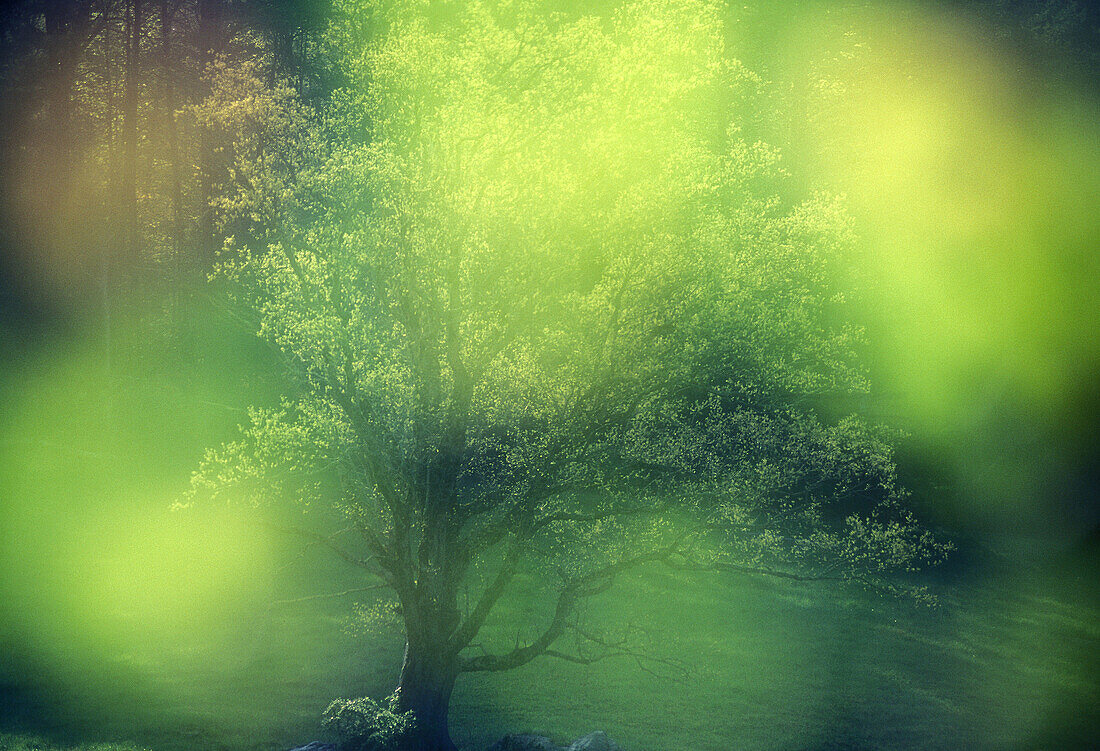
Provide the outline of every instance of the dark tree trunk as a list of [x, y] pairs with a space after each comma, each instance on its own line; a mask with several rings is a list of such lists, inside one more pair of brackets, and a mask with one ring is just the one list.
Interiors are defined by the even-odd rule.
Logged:
[[173, 276], [170, 287], [173, 296], [172, 305], [173, 322], [179, 326], [179, 309], [178, 290], [183, 281], [182, 256], [183, 233], [182, 208], [182, 184], [178, 130], [175, 118], [176, 102], [175, 73], [172, 50], [173, 12], [169, 6], [169, 0], [161, 0], [160, 4], [162, 73], [163, 77], [163, 112], [169, 174], [170, 217], [169, 231], [172, 254], [172, 266]]
[[[204, 263], [213, 264], [216, 259], [218, 244], [215, 233], [214, 210], [212, 206], [217, 178], [220, 173], [213, 136], [205, 128], [199, 132], [199, 217], [198, 225], [199, 243]], [[209, 66], [225, 48], [226, 34], [224, 27], [223, 0], [198, 0], [198, 43], [200, 68], [205, 72]]]
[[452, 564], [451, 546], [448, 542], [446, 518], [438, 504], [429, 509], [423, 538], [419, 547], [419, 574], [412, 587], [401, 596], [407, 641], [399, 685], [398, 709], [402, 712], [413, 712], [415, 723], [414, 731], [404, 751], [457, 751], [450, 737], [448, 725], [448, 707], [458, 673], [458, 654], [450, 640], [460, 621], [456, 584]]
[[71, 44], [74, 9], [70, 3], [47, 3], [44, 7], [44, 19], [46, 34], [47, 75], [43, 78], [46, 89], [46, 117], [44, 121], [46, 132], [44, 154], [54, 161], [51, 169], [43, 171], [54, 177], [63, 169], [68, 167], [71, 144], [72, 106], [72, 91], [75, 50], [71, 49]]
[[133, 279], [141, 261], [139, 220], [137, 194], [137, 136], [139, 58], [141, 50], [141, 38], [143, 22], [142, 11], [142, 0], [131, 0], [127, 16], [127, 51], [125, 59], [125, 73], [122, 128], [123, 154], [121, 196], [121, 210], [126, 229], [126, 234], [120, 269]]
[[455, 659], [446, 655], [436, 646], [410, 640], [406, 646], [399, 684], [398, 711], [403, 712], [413, 711], [415, 722], [414, 730], [405, 747], [406, 751], [456, 751], [456, 747], [450, 737], [448, 725], [448, 711], [450, 699], [458, 673]]

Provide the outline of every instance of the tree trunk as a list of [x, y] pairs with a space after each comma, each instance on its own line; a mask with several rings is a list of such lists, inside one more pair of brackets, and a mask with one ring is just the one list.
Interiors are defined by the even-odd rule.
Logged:
[[439, 646], [425, 643], [419, 640], [410, 639], [406, 646], [399, 684], [398, 711], [403, 712], [413, 711], [415, 725], [412, 735], [404, 747], [405, 751], [456, 751], [456, 747], [450, 737], [448, 725], [448, 711], [450, 699], [458, 673], [454, 657], [445, 655]]
[[[212, 266], [216, 260], [216, 255], [219, 245], [215, 236], [214, 210], [212, 204], [215, 194], [215, 184], [220, 173], [218, 160], [212, 134], [204, 128], [199, 130], [199, 205], [198, 238], [203, 262], [208, 266]], [[198, 37], [200, 69], [205, 73], [225, 46], [226, 33], [223, 27], [223, 0], [198, 0]], [[204, 89], [202, 95], [209, 93]]]
[[127, 50], [125, 58], [125, 71], [122, 132], [123, 144], [123, 158], [121, 182], [121, 210], [126, 232], [121, 269], [133, 279], [141, 261], [141, 251], [139, 245], [139, 223], [137, 193], [137, 159], [138, 143], [137, 126], [139, 93], [137, 80], [139, 73], [143, 19], [142, 14], [142, 0], [131, 0], [127, 16]]
[[169, 6], [169, 0], [161, 0], [160, 7], [161, 35], [161, 70], [163, 78], [163, 112], [169, 177], [170, 218], [168, 231], [172, 256], [172, 273], [169, 289], [173, 330], [177, 336], [181, 330], [181, 308], [179, 294], [184, 281], [182, 251], [184, 229], [182, 218], [182, 184], [178, 130], [175, 118], [176, 102], [175, 71], [172, 52], [173, 12]]
[[[74, 9], [70, 3], [47, 3], [44, 7], [44, 21], [46, 33], [46, 47], [47, 69], [44, 79], [46, 114], [44, 121], [45, 134], [44, 145], [44, 156], [51, 161], [50, 168], [42, 171], [54, 181], [53, 190], [62, 191], [56, 186], [57, 174], [67, 175], [70, 165], [72, 114], [72, 90], [76, 51], [71, 48], [71, 44]], [[64, 199], [59, 195], [53, 199], [59, 203]], [[44, 184], [41, 189], [48, 190], [52, 186]]]

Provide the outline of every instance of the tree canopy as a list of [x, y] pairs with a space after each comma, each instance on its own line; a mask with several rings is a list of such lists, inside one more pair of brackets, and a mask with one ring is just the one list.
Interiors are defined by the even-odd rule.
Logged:
[[[257, 71], [216, 66], [204, 116], [237, 129], [235, 192], [221, 204], [223, 223], [233, 231], [220, 266], [262, 337], [276, 345], [298, 386], [276, 409], [254, 409], [238, 440], [210, 452], [194, 480], [194, 493], [245, 505], [297, 503], [309, 515], [284, 527], [328, 547], [393, 591], [408, 641], [397, 708], [414, 716], [420, 748], [452, 748], [445, 727], [450, 689], [461, 672], [505, 670], [545, 655], [584, 660], [560, 646], [563, 633], [584, 640], [575, 605], [641, 564], [844, 581], [903, 592], [901, 574], [940, 558], [946, 550], [906, 509], [906, 492], [897, 484], [889, 431], [855, 415], [835, 419], [819, 406], [828, 398], [867, 392], [859, 328], [847, 304], [860, 283], [847, 254], [854, 233], [840, 198], [821, 192], [799, 195], [777, 150], [758, 139], [746, 114], [763, 101], [762, 82], [727, 50], [721, 4], [703, 0], [638, 0], [590, 16], [532, 2], [392, 3], [340, 1], [322, 46], [341, 84], [326, 102], [309, 104]], [[537, 568], [552, 591], [535, 638], [495, 652], [469, 648], [519, 571]], [[219, 107], [218, 91], [252, 86], [256, 95], [225, 97], [232, 107]], [[464, 585], [476, 589], [471, 608], [461, 610], [457, 594]]]

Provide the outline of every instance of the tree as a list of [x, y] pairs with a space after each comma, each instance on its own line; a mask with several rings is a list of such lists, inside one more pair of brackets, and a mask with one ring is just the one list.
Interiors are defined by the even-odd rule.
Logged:
[[[206, 112], [241, 123], [237, 191], [222, 208], [227, 222], [246, 220], [223, 254], [222, 269], [301, 387], [276, 409], [254, 409], [238, 440], [208, 454], [194, 481], [194, 493], [250, 506], [296, 501], [309, 515], [280, 527], [329, 549], [393, 594], [407, 640], [394, 711], [412, 718], [408, 748], [450, 750], [446, 711], [455, 681], [466, 672], [508, 670], [543, 655], [583, 662], [594, 657], [562, 645], [607, 646], [576, 621], [579, 603], [604, 591], [629, 570], [654, 565], [812, 580], [852, 581], [896, 592], [905, 589], [894, 575], [939, 558], [946, 548], [913, 518], [895, 481], [889, 432], [854, 416], [829, 421], [815, 407], [823, 397], [867, 391], [859, 356], [861, 334], [848, 313], [850, 224], [839, 201], [822, 193], [796, 199], [776, 151], [740, 130], [737, 115], [761, 83], [725, 51], [721, 7], [706, 0], [640, 0], [600, 17], [548, 12], [534, 4], [343, 3], [325, 41], [346, 82], [322, 115], [301, 104], [286, 85], [238, 98], [217, 93], [259, 86], [260, 75], [224, 68]], [[495, 652], [471, 647], [518, 574], [537, 569], [551, 590], [537, 638]], [[217, 102], [245, 100], [258, 116]], [[475, 590], [470, 608], [459, 608], [464, 586]]]

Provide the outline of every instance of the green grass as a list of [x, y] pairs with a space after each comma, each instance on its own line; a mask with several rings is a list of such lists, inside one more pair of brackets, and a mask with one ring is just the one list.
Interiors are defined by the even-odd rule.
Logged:
[[[1069, 590], [1057, 595], [1048, 582], [968, 583], [943, 588], [943, 605], [934, 611], [834, 587], [786, 585], [766, 580], [688, 577], [656, 572], [590, 604], [594, 621], [610, 626], [632, 623], [645, 633], [651, 652], [686, 663], [687, 679], [673, 680], [646, 672], [656, 666], [622, 657], [587, 667], [545, 659], [509, 673], [463, 677], [452, 705], [452, 733], [465, 750], [482, 751], [505, 732], [540, 731], [563, 743], [594, 729], [604, 729], [628, 751], [819, 751], [830, 749], [1073, 749], [1090, 747], [1100, 716], [1098, 612], [1094, 600]], [[70, 740], [129, 738], [159, 751], [273, 751], [319, 737], [318, 715], [332, 697], [388, 693], [397, 675], [401, 645], [398, 633], [351, 635], [342, 629], [344, 608], [335, 600], [270, 609], [222, 623], [219, 631], [159, 644], [132, 645], [94, 663], [75, 663], [51, 677], [41, 695], [54, 702], [51, 714], [29, 714], [57, 737]], [[516, 599], [485, 641], [510, 642], [532, 604]]]
[[0, 733], [0, 751], [149, 751], [128, 743], [119, 744], [113, 743], [97, 743], [73, 745], [57, 745], [36, 736]]

